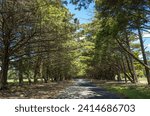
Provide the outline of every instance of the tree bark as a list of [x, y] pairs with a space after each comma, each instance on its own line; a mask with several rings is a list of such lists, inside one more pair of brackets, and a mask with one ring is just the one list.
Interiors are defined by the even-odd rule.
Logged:
[[125, 73], [126, 73], [126, 67], [124, 61], [124, 59], [122, 54], [121, 52], [121, 57], [122, 61], [120, 62], [121, 66], [120, 64], [123, 74], [124, 74], [125, 82], [126, 84], [127, 82], [127, 77]]
[[120, 47], [121, 48], [130, 55], [143, 66], [149, 69], [150, 69], [150, 67], [143, 62], [139, 59], [133, 54], [124, 47], [121, 42], [117, 39], [116, 40]]
[[[133, 76], [134, 83], [138, 82], [137, 76], [136, 73], [134, 64], [133, 59], [130, 55], [129, 56], [128, 54], [129, 58], [131, 69], [130, 71], [132, 76]], [[128, 36], [127, 37], [127, 32], [125, 30], [126, 40], [129, 52], [130, 51], [131, 52], [130, 42]]]
[[22, 59], [20, 59], [19, 62], [19, 85], [22, 86], [23, 84], [23, 76], [22, 63]]
[[[148, 64], [145, 52], [143, 40], [142, 35], [139, 27], [138, 29], [138, 33], [141, 47], [142, 54], [143, 58], [144, 64], [148, 65]], [[150, 73], [149, 68], [145, 67], [145, 70], [148, 83], [150, 86]]]
[[132, 79], [132, 82], [135, 83], [136, 83], [135, 78], [134, 71], [133, 73], [132, 67], [129, 61], [129, 59], [125, 54], [126, 61], [128, 68], [128, 70]]
[[7, 79], [8, 75], [9, 63], [9, 59], [8, 48], [7, 46], [4, 53], [4, 57], [2, 59], [2, 70], [1, 74], [2, 72], [1, 79], [1, 84], [0, 89], [7, 89], [7, 84], [8, 86]]
[[37, 76], [40, 72], [41, 59], [39, 55], [38, 57], [35, 65], [34, 76], [34, 83], [37, 83], [38, 81]]

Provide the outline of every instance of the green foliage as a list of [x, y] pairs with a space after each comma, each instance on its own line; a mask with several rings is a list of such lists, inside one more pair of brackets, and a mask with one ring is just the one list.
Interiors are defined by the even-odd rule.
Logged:
[[[139, 39], [135, 30], [140, 28], [142, 30], [147, 24], [148, 19], [145, 15], [149, 13], [145, 13], [147, 9], [146, 10], [145, 5], [148, 5], [148, 1], [130, 1], [124, 0], [120, 1], [116, 1], [108, 0], [110, 1], [100, 0], [95, 0], [96, 8], [95, 18], [92, 23], [87, 26], [87, 32], [86, 30], [87, 35], [90, 35], [90, 40], [94, 40], [95, 48], [92, 56], [92, 60], [91, 61], [87, 63], [90, 68], [87, 70], [88, 74], [94, 78], [115, 80], [115, 75], [121, 76], [121, 78], [128, 78], [131, 82], [135, 82], [137, 80], [137, 76], [136, 75], [140, 76], [144, 75], [140, 71], [144, 70], [143, 66], [145, 66], [140, 62], [139, 55], [141, 54], [141, 50], [142, 42], [141, 44], [137, 43], [137, 39]], [[142, 53], [144, 52], [143, 50]], [[137, 72], [139, 71], [140, 73]]]
[[138, 85], [140, 86], [136, 85], [138, 86], [134, 85], [136, 86], [132, 85], [134, 86], [128, 86], [114, 85], [109, 85], [105, 87], [110, 91], [117, 93], [125, 97], [125, 98], [134, 99], [149, 99], [150, 97], [150, 92], [149, 87], [142, 86]]
[[[25, 78], [27, 78], [30, 84], [33, 79], [35, 83], [40, 79], [45, 82], [52, 81], [61, 81], [67, 79], [69, 79], [74, 76], [74, 72], [76, 72], [76, 69], [73, 63], [74, 55], [71, 54], [76, 44], [73, 37], [73, 33], [75, 32], [75, 27], [72, 22], [73, 16], [63, 5], [60, 1], [38, 0], [34, 0], [29, 2], [27, 1], [18, 1], [8, 0], [5, 5], [8, 6], [4, 9], [9, 12], [6, 12], [6, 16], [11, 17], [11, 18], [6, 18], [0, 17], [0, 20], [10, 29], [10, 34], [9, 32], [7, 36], [10, 38], [4, 38], [0, 34], [0, 53], [3, 59], [5, 56], [9, 59], [6, 64], [0, 56], [0, 64], [2, 61], [2, 67], [7, 67], [2, 69], [2, 75], [5, 70], [5, 75], [1, 77], [5, 80], [5, 83], [1, 80], [0, 87], [2, 82], [2, 87], [7, 85], [7, 77], [19, 80], [19, 84], [22, 85]], [[0, 12], [2, 16], [4, 12]], [[6, 45], [1, 45], [2, 42]], [[0, 27], [3, 28], [1, 23]], [[0, 8], [2, 8], [2, 2]], [[17, 4], [14, 7], [13, 4]], [[15, 13], [19, 11], [19, 14]], [[13, 19], [10, 22], [9, 19]], [[5, 24], [7, 21], [9, 24]], [[1, 46], [7, 47], [7, 49]], [[10, 54], [4, 54], [10, 52]], [[5, 31], [1, 33], [6, 33]], [[22, 12], [27, 11], [24, 13]]]

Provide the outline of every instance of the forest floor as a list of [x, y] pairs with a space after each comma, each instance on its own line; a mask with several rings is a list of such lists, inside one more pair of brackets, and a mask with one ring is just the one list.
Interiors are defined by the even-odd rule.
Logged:
[[122, 82], [110, 81], [105, 81], [90, 79], [73, 79], [69, 81], [56, 82], [42, 83], [34, 84], [28, 85], [30, 84], [25, 84], [22, 86], [11, 85], [10, 83], [9, 88], [11, 89], [0, 91], [0, 98], [3, 99], [127, 99], [143, 99], [150, 98], [150, 86], [149, 86], [146, 84], [141, 83], [137, 84], [133, 84], [129, 83], [125, 84], [122, 80]]
[[10, 85], [8, 90], [1, 90], [0, 93], [0, 99], [54, 99], [57, 95], [59, 92], [60, 91], [73, 84], [72, 80], [68, 81], [56, 82], [43, 83], [31, 84], [32, 85], [26, 84], [22, 85], [24, 86]]

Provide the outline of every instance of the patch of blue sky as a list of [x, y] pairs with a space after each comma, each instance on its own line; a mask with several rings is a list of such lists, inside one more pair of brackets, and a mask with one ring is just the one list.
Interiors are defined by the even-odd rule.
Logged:
[[82, 8], [81, 10], [77, 10], [74, 8], [78, 7], [72, 4], [69, 4], [66, 6], [70, 11], [73, 15], [74, 13], [74, 18], [78, 18], [78, 19], [81, 25], [82, 24], [83, 24], [91, 22], [94, 16], [94, 3], [91, 3], [87, 9]]
[[143, 38], [146, 49], [146, 51], [150, 51], [150, 33], [143, 33]]

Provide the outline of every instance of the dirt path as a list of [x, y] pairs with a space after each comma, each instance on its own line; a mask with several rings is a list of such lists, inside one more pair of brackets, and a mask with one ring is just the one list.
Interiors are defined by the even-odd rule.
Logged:
[[45, 83], [41, 83], [30, 85], [25, 85], [21, 87], [19, 86], [10, 86], [10, 89], [4, 91], [0, 91], [0, 99], [6, 99], [4, 98], [13, 99], [118, 99], [122, 98], [118, 95], [112, 93], [102, 88], [98, 87], [87, 79], [75, 79], [73, 80], [56, 83], [55, 82]]
[[121, 97], [120, 96], [107, 91], [108, 90], [106, 90], [102, 88], [96, 87], [97, 86], [88, 80], [84, 79], [75, 79], [74, 81], [74, 85], [68, 87], [64, 90], [60, 92], [56, 98], [57, 99], [121, 99]]

